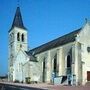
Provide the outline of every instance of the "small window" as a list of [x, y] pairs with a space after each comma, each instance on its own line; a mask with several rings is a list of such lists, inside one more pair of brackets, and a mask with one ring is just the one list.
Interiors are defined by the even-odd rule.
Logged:
[[20, 41], [20, 33], [17, 33], [17, 41]]
[[24, 34], [22, 34], [21, 39], [22, 37], [22, 42], [24, 42]]
[[90, 47], [87, 47], [87, 50], [90, 54]]

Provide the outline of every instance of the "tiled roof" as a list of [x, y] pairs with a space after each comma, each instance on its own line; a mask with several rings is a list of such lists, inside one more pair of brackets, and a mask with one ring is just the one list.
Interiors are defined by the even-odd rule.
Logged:
[[12, 25], [10, 31], [9, 29], [9, 33], [15, 26], [23, 29], [26, 29], [24, 26], [21, 14], [20, 9], [20, 7], [17, 7], [16, 11]]
[[25, 51], [25, 52], [29, 57], [30, 55], [30, 61], [37, 62], [36, 57], [29, 52]]
[[67, 44], [67, 43], [75, 41], [75, 39], [76, 35], [80, 32], [81, 28], [79, 29], [74, 31], [70, 33], [60, 37], [56, 39], [42, 45], [33, 49], [29, 51], [28, 52], [28, 53], [37, 54], [43, 52], [47, 50], [49, 50], [53, 48], [55, 48], [62, 45]]

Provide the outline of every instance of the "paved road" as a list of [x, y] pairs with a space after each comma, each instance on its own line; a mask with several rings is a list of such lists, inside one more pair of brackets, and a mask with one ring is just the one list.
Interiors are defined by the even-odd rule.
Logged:
[[1, 82], [0, 85], [0, 90], [90, 90], [90, 82], [84, 86], [66, 86], [58, 85], [44, 84], [46, 83], [38, 84], [25, 84], [15, 83], [5, 82]]
[[48, 90], [46, 89], [36, 88], [32, 87], [20, 86], [12, 85], [4, 84], [0, 84], [0, 90]]
[[48, 87], [48, 90], [90, 90], [90, 86], [61, 86], [60, 85], [56, 86]]

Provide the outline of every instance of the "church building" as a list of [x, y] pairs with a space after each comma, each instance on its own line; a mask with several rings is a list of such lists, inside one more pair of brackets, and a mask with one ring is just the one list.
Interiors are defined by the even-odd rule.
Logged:
[[9, 47], [8, 45], [9, 51], [9, 57], [8, 63], [9, 61], [8, 68], [9, 68], [8, 73], [8, 80], [13, 82], [17, 81], [25, 83], [27, 82], [27, 79], [30, 79], [30, 82], [45, 83], [50, 83], [66, 85], [84, 85], [88, 82], [90, 81], [90, 35], [90, 22], [88, 21], [80, 28], [63, 36], [57, 38], [53, 40], [35, 48], [30, 50], [28, 48], [28, 37], [27, 39], [28, 32], [27, 28], [24, 26], [20, 9], [20, 7], [17, 7], [13, 22], [11, 28], [8, 33], [9, 35]]

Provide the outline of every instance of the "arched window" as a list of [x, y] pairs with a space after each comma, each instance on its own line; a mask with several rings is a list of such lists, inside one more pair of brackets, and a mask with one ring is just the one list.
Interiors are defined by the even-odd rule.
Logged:
[[21, 39], [22, 37], [22, 42], [24, 42], [24, 34], [22, 34]]
[[58, 71], [57, 62], [57, 54], [55, 54], [53, 64], [53, 71], [56, 77], [58, 75]]
[[20, 33], [17, 33], [17, 41], [20, 41]]
[[68, 55], [67, 58], [67, 74], [71, 74], [72, 68], [72, 60], [70, 55]]
[[67, 57], [67, 67], [71, 67], [71, 58], [69, 54]]
[[68, 85], [71, 85], [71, 79], [70, 79], [72, 72], [72, 67], [71, 63], [72, 65], [71, 61], [72, 63], [71, 56], [69, 54], [67, 57], [67, 72], [68, 78], [67, 76], [68, 80]]
[[45, 82], [46, 72], [46, 64], [45, 59], [44, 57], [43, 64], [43, 74], [42, 81]]

